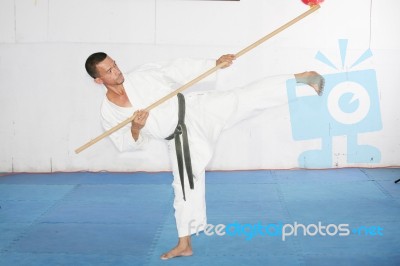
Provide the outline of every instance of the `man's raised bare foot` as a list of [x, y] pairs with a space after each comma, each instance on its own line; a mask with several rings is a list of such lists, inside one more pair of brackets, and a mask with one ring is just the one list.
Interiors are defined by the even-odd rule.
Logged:
[[179, 242], [178, 242], [177, 246], [168, 252], [163, 254], [160, 258], [163, 260], [167, 260], [176, 257], [188, 256], [192, 256], [193, 254], [192, 248], [191, 245], [191, 241], [190, 236], [187, 236], [179, 238]]
[[323, 92], [325, 84], [325, 80], [321, 75], [314, 71], [306, 71], [308, 72], [298, 73], [300, 74], [295, 74], [295, 76], [297, 83], [302, 83], [307, 84], [313, 88], [317, 93], [320, 97], [323, 93]]

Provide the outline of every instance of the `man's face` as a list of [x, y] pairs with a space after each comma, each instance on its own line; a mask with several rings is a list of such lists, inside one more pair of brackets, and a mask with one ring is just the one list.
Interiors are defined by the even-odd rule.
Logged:
[[124, 80], [124, 77], [114, 60], [108, 56], [104, 59], [104, 60], [96, 65], [98, 76], [95, 80], [96, 82], [100, 84], [104, 84], [106, 86], [112, 86], [119, 85], [123, 84]]

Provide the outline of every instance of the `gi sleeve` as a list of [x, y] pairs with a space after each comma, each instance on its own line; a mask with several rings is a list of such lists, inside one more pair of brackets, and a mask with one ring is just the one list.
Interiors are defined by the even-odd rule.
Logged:
[[[109, 136], [113, 143], [120, 152], [124, 152], [137, 150], [141, 150], [147, 144], [149, 140], [149, 136], [141, 132], [140, 131], [139, 138], [135, 141], [132, 135], [131, 130], [130, 123], [122, 128], [113, 133]], [[112, 117], [107, 115], [102, 112], [102, 126], [106, 131], [117, 125], [120, 122], [115, 120]]]

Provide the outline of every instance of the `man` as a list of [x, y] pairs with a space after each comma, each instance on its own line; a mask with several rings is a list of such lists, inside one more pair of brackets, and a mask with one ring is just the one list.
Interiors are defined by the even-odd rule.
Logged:
[[[182, 97], [174, 97], [152, 110], [151, 114], [143, 109], [172, 91], [172, 83], [184, 84], [218, 64], [225, 63], [222, 68], [229, 67], [236, 58], [231, 54], [223, 55], [217, 60], [203, 60], [181, 59], [168, 63], [156, 63], [144, 65], [133, 72], [126, 75], [126, 79], [113, 59], [106, 54], [101, 52], [90, 55], [85, 65], [87, 71], [96, 83], [105, 85], [107, 91], [101, 109], [103, 127], [107, 130], [128, 118], [134, 111], [135, 117], [131, 123], [110, 136], [117, 148], [121, 151], [140, 149], [150, 137], [162, 139], [169, 139], [168, 144], [174, 179], [172, 184], [175, 195], [174, 204], [177, 229], [179, 238], [177, 246], [162, 255], [160, 259], [168, 259], [180, 256], [191, 256], [193, 252], [191, 244], [191, 235], [204, 229], [202, 226], [207, 224], [206, 217], [205, 188], [205, 169], [213, 154], [213, 148], [221, 132], [227, 128], [266, 109], [287, 104], [287, 99], [284, 88], [287, 80], [293, 77], [300, 83], [309, 84], [319, 96], [323, 92], [324, 78], [316, 72], [304, 72], [299, 74], [278, 76], [263, 79], [248, 86], [227, 91], [191, 92]], [[181, 149], [181, 136], [183, 143], [183, 153]]]

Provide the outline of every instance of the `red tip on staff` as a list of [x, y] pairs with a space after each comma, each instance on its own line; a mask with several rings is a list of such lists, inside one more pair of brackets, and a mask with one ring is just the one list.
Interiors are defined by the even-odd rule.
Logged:
[[303, 3], [310, 6], [311, 7], [317, 5], [318, 5], [323, 2], [325, 1], [323, 0], [302, 0]]

